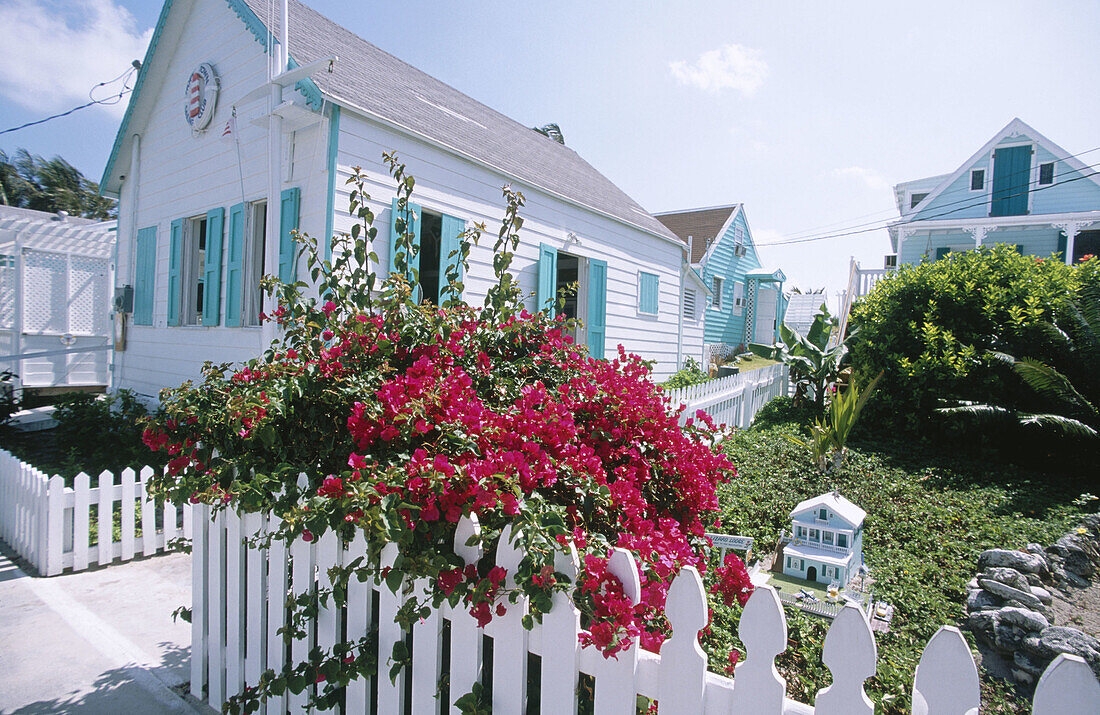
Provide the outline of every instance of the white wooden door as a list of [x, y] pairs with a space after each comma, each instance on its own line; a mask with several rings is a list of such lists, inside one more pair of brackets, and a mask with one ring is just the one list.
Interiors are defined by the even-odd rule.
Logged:
[[774, 338], [776, 325], [778, 292], [775, 288], [760, 287], [757, 292], [753, 338], [754, 343], [770, 345], [774, 343]]

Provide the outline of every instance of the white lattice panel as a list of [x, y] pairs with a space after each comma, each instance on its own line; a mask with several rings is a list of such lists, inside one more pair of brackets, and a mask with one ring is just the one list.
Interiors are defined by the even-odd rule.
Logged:
[[43, 332], [64, 333], [68, 331], [68, 297], [66, 285], [67, 259], [65, 255], [29, 250], [24, 251], [23, 294], [23, 330], [28, 333]]
[[70, 256], [68, 319], [69, 323], [68, 332], [79, 335], [106, 335], [108, 331], [107, 313], [108, 309], [108, 259], [79, 256]]
[[13, 263], [14, 259], [6, 256], [0, 256], [0, 329], [12, 329], [14, 325], [14, 303], [15, 275]]

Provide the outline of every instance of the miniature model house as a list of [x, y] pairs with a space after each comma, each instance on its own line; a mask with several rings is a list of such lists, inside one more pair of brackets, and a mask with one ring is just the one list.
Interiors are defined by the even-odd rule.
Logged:
[[828, 584], [836, 582], [844, 586], [854, 577], [862, 563], [862, 526], [867, 513], [835, 491], [800, 502], [790, 514], [792, 520], [791, 539], [783, 548], [783, 574]]

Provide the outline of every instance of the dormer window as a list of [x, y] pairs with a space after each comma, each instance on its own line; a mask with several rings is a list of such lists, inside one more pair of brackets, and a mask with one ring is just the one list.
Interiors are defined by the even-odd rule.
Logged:
[[923, 192], [919, 193], [914, 193], [910, 195], [910, 209], [914, 208], [922, 202], [929, 194], [929, 192]]
[[1052, 185], [1054, 182], [1054, 163], [1052, 162], [1041, 163], [1039, 167], [1039, 185]]
[[984, 191], [985, 185], [985, 169], [975, 169], [971, 171], [970, 190], [973, 191]]
[[823, 520], [827, 519], [827, 509], [825, 508], [820, 508], [818, 514], [818, 518]]

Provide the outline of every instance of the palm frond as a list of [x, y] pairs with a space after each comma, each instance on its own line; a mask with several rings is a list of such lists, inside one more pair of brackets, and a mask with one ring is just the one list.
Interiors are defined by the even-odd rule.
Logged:
[[1087, 437], [1097, 437], [1098, 433], [1096, 429], [1080, 421], [1060, 415], [1048, 413], [1037, 414], [1021, 413], [1018, 417], [1018, 422], [1022, 425], [1054, 429], [1068, 435]]
[[1074, 407], [1080, 414], [1096, 417], [1100, 417], [1095, 407], [1082, 395], [1078, 392], [1067, 378], [1056, 370], [1037, 360], [1025, 358], [1015, 364], [1016, 371], [1028, 386], [1044, 397], [1057, 399], [1070, 406]]

